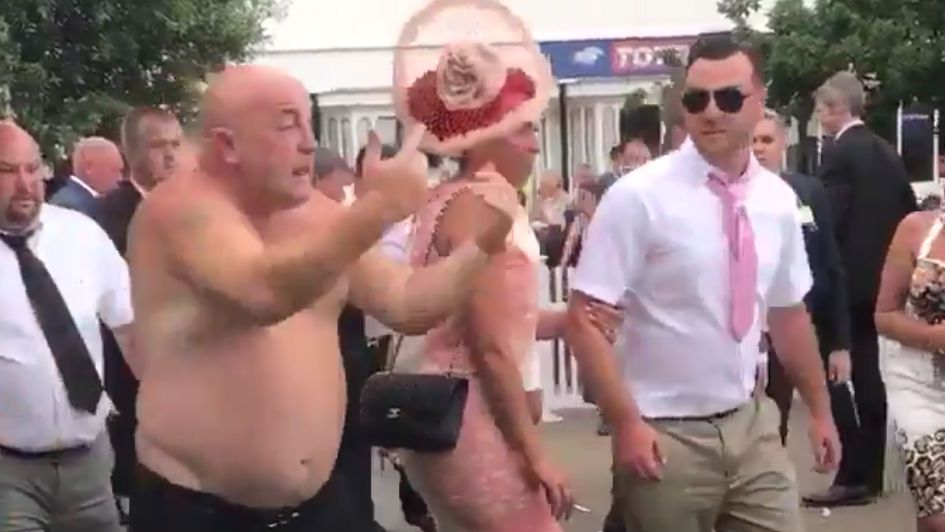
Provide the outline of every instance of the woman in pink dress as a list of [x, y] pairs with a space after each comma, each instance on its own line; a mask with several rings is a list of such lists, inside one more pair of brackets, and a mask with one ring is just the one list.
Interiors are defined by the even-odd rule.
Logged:
[[[442, 453], [405, 452], [402, 460], [411, 481], [425, 499], [443, 532], [561, 532], [557, 519], [570, 512], [572, 501], [563, 477], [544, 449], [530, 415], [519, 369], [533, 345], [539, 320], [537, 276], [540, 249], [523, 208], [519, 210], [504, 253], [493, 256], [478, 278], [466, 310], [427, 334], [420, 363], [420, 372], [465, 374], [471, 385], [456, 449]], [[458, 176], [434, 189], [427, 207], [415, 217], [411, 260], [414, 265], [435, 263], [469, 238], [482, 204], [474, 195], [487, 195], [503, 189], [497, 183], [519, 188], [528, 180], [538, 148], [535, 125], [546, 105], [553, 82], [548, 64], [522, 25], [504, 6], [491, 0], [437, 0], [406, 23], [395, 60], [395, 98], [400, 120], [409, 126], [421, 122], [428, 129], [423, 148], [438, 154], [460, 156], [463, 162]], [[488, 32], [491, 41], [503, 41], [501, 48], [481, 41], [476, 32]], [[442, 44], [445, 35], [459, 42], [430, 51], [430, 44]]]

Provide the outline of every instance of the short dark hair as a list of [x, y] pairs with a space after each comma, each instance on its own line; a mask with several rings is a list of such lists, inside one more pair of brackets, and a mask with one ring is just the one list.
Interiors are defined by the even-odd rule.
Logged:
[[[363, 163], [365, 156], [367, 147], [365, 146], [360, 149], [356, 157], [355, 164], [355, 176], [359, 178], [362, 174], [363, 168]], [[384, 144], [381, 147], [381, 160], [393, 158], [397, 154], [397, 150], [392, 145]]]
[[159, 121], [178, 121], [177, 117], [171, 112], [163, 108], [157, 107], [140, 106], [132, 108], [124, 117], [121, 128], [121, 136], [122, 150], [126, 156], [135, 153], [140, 149], [141, 135], [141, 123], [148, 119], [155, 119]]
[[757, 49], [749, 43], [736, 41], [730, 34], [714, 34], [701, 36], [690, 48], [686, 69], [687, 73], [695, 62], [700, 59], [717, 61], [727, 59], [738, 54], [743, 54], [748, 58], [753, 68], [753, 75], [759, 83], [764, 84], [764, 61]]

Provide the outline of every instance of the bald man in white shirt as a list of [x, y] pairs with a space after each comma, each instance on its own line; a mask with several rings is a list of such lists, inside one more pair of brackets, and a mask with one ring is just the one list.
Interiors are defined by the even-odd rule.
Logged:
[[102, 386], [103, 360], [100, 320], [113, 331], [118, 342], [127, 350], [133, 317], [127, 267], [107, 235], [89, 218], [71, 210], [43, 203], [44, 189], [39, 146], [28, 133], [9, 122], [0, 122], [0, 309], [0, 449], [0, 532], [44, 531], [49, 532], [119, 532], [119, 519], [110, 484], [113, 456], [106, 432], [106, 417], [113, 408]]

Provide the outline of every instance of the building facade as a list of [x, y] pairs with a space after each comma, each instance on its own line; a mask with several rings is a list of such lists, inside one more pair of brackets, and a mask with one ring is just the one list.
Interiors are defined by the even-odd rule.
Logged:
[[[503, 0], [506, 5], [526, 22], [551, 62], [559, 87], [540, 126], [542, 146], [537, 172], [550, 167], [568, 173], [578, 164], [589, 163], [599, 172], [606, 170], [608, 150], [619, 141], [619, 115], [627, 95], [640, 91], [646, 95], [646, 103], [659, 105], [663, 86], [669, 82], [669, 69], [662, 63], [667, 49], [683, 59], [696, 35], [729, 30], [732, 25], [717, 12], [714, 0], [583, 0], [579, 2], [550, 2], [542, 0]], [[397, 129], [390, 93], [394, 44], [403, 23], [430, 0], [347, 0], [341, 10], [338, 3], [293, 0], [280, 18], [269, 25], [271, 41], [257, 53], [256, 61], [281, 67], [300, 79], [315, 97], [319, 111], [320, 140], [352, 160], [371, 129], [376, 129], [384, 141], [395, 142]], [[760, 26], [764, 18], [760, 16], [752, 22]]]

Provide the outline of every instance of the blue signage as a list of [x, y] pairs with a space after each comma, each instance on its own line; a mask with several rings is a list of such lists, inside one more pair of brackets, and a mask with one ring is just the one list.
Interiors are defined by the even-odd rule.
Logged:
[[599, 40], [551, 41], [540, 43], [540, 48], [549, 60], [554, 76], [558, 79], [629, 77], [637, 75], [656, 75], [669, 73], [673, 67], [665, 62], [668, 52], [674, 55], [684, 64], [689, 50], [696, 37], [689, 37], [635, 38]]
[[612, 76], [610, 46], [611, 42], [607, 40], [585, 40], [583, 41], [561, 41], [540, 43], [540, 48], [549, 60], [554, 75], [557, 79], [594, 78], [608, 77]]

